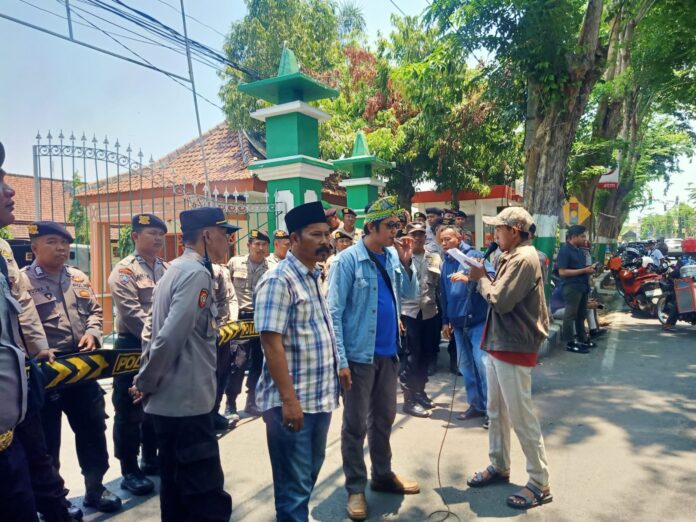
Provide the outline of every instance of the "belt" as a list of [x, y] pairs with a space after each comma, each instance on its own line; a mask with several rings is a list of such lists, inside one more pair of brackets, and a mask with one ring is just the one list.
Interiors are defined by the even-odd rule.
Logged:
[[5, 451], [11, 444], [13, 440], [13, 429], [12, 429], [0, 434], [0, 453]]

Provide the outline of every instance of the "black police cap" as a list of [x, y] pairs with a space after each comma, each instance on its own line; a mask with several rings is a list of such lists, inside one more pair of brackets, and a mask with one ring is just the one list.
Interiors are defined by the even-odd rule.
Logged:
[[52, 221], [39, 221], [31, 223], [27, 226], [29, 235], [32, 239], [48, 235], [57, 235], [67, 240], [71, 243], [74, 243], [74, 238], [62, 224]]
[[348, 214], [355, 216], [357, 216], [356, 212], [350, 208], [347, 207], [342, 209], [342, 216], [346, 216]]
[[442, 216], [443, 212], [442, 209], [435, 207], [428, 207], [430, 208], [426, 208], [426, 214], [435, 214], [439, 216]]
[[311, 224], [320, 223], [325, 223], [326, 219], [323, 207], [321, 203], [317, 201], [297, 206], [289, 211], [285, 216], [285, 222], [289, 233], [291, 233]]
[[180, 216], [181, 229], [183, 233], [186, 233], [208, 227], [218, 226], [226, 230], [227, 233], [230, 234], [240, 230], [240, 227], [228, 223], [225, 215], [221, 208], [211, 207], [202, 207], [180, 212]]
[[249, 240], [259, 240], [263, 241], [270, 242], [270, 238], [269, 237], [264, 231], [257, 229], [252, 229], [249, 233]]
[[132, 217], [132, 230], [137, 231], [144, 229], [142, 228], [152, 227], [157, 228], [167, 233], [168, 231], [167, 227], [165, 222], [158, 217], [153, 214], [143, 213], [141, 214], [137, 214]]
[[467, 214], [464, 211], [460, 210], [456, 210], [455, 212], [455, 216], [458, 217], [467, 218]]
[[275, 229], [273, 236], [274, 240], [277, 239], [289, 239], [289, 233], [282, 229], [277, 229], [276, 231]]
[[425, 213], [421, 212], [416, 212], [413, 217], [416, 218], [423, 218], [425, 219], [427, 217]]

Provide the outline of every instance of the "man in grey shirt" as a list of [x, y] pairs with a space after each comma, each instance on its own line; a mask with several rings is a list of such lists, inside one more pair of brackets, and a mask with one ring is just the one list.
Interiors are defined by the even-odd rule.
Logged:
[[185, 250], [182, 256], [174, 260], [156, 287], [152, 311], [143, 332], [143, 353], [140, 369], [131, 392], [136, 401], [143, 400], [145, 413], [152, 415], [159, 448], [161, 476], [160, 502], [162, 522], [185, 520], [229, 521], [232, 508], [231, 496], [223, 490], [224, 480], [211, 412], [216, 396], [216, 330], [212, 262], [223, 262], [228, 246], [228, 236], [239, 228], [229, 224], [220, 208], [198, 208], [181, 212], [180, 219]]

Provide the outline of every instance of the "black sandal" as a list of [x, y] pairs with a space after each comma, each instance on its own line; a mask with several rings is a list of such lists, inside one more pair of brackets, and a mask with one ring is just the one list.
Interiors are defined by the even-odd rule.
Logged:
[[540, 489], [530, 482], [522, 489], [527, 489], [532, 493], [534, 497], [530, 498], [520, 492], [514, 494], [508, 497], [506, 501], [508, 506], [515, 509], [524, 510], [552, 502], [554, 496], [549, 492], [545, 493]]
[[467, 485], [473, 488], [479, 488], [495, 484], [502, 484], [509, 483], [510, 479], [509, 475], [505, 475], [498, 471], [490, 464], [486, 469], [488, 473], [488, 477], [484, 477], [483, 472], [475, 472], [474, 477], [467, 481]]

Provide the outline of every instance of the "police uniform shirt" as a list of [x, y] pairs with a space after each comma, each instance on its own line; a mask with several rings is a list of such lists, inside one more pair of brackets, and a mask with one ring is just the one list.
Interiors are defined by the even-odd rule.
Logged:
[[216, 319], [219, 326], [228, 322], [238, 320], [239, 309], [235, 291], [230, 278], [229, 270], [226, 265], [220, 264], [213, 264], [213, 297], [217, 310], [217, 314]]
[[282, 259], [278, 257], [275, 253], [271, 253], [266, 259], [268, 266], [269, 270], [276, 267], [282, 260]]
[[172, 417], [186, 417], [211, 413], [214, 404], [216, 389], [216, 321], [217, 311], [213, 297], [213, 281], [200, 255], [192, 249], [186, 248], [183, 255], [173, 261], [155, 289], [152, 312], [148, 318], [143, 334], [143, 352], [140, 369], [135, 382], [138, 389], [145, 394], [143, 401], [145, 413]]
[[12, 429], [23, 420], [27, 405], [27, 380], [25, 366], [25, 355], [14, 340], [18, 338], [18, 318], [22, 308], [19, 302], [12, 296], [9, 284], [4, 274], [0, 274], [0, 436]]
[[29, 284], [29, 293], [35, 304], [50, 347], [64, 353], [70, 353], [78, 351], [77, 345], [84, 334], [90, 334], [94, 336], [99, 347], [102, 341], [103, 313], [87, 276], [78, 269], [66, 265], [59, 274], [49, 275], [35, 261], [31, 265], [22, 269], [22, 273], [27, 276]]
[[239, 310], [245, 312], [249, 312], [253, 311], [253, 295], [256, 287], [263, 274], [270, 268], [267, 259], [263, 259], [259, 264], [252, 263], [249, 259], [249, 254], [242, 256], [236, 256], [230, 259], [228, 266], [232, 280], [234, 289], [238, 302]]
[[418, 317], [419, 312], [421, 312], [423, 321], [431, 318], [438, 314], [437, 299], [437, 292], [439, 285], [441, 266], [441, 259], [438, 254], [430, 252], [426, 252], [421, 254], [413, 254], [412, 268], [418, 275], [418, 279], [420, 286], [420, 294], [417, 299], [403, 300], [401, 313], [414, 319]]
[[351, 234], [354, 242], [359, 242], [362, 238], [364, 233], [363, 230], [356, 227], [355, 228], [352, 234], [349, 232], [345, 230], [343, 223], [341, 223], [341, 225], [335, 230], [337, 231], [341, 231], [345, 233], [350, 236]]
[[28, 291], [29, 284], [25, 275], [21, 273], [10, 246], [5, 240], [0, 238], [0, 253], [4, 259], [7, 266], [10, 290], [13, 298], [18, 301], [22, 308], [19, 318], [19, 322], [22, 334], [16, 340], [20, 348], [24, 349], [31, 357], [49, 348], [44, 330], [35, 305]]
[[117, 313], [115, 327], [117, 334], [129, 334], [140, 339], [147, 316], [150, 314], [155, 284], [161, 279], [169, 265], [160, 258], [156, 258], [153, 267], [149, 265], [146, 260], [139, 255], [135, 254], [126, 257], [115, 265], [108, 279]]

